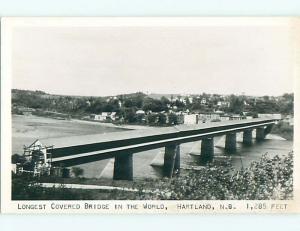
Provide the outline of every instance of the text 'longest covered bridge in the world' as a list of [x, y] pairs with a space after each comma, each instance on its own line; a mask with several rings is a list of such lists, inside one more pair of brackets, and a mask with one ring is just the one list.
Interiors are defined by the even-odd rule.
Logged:
[[171, 177], [176, 170], [177, 173], [180, 169], [180, 144], [190, 142], [201, 140], [201, 148], [199, 158], [199, 162], [204, 163], [213, 159], [214, 153], [214, 137], [225, 135], [225, 150], [231, 153], [236, 152], [236, 134], [243, 131], [243, 143], [251, 146], [253, 138], [253, 130], [256, 129], [256, 140], [261, 142], [271, 130], [273, 125], [279, 120], [271, 119], [252, 119], [248, 120], [229, 121], [192, 125], [182, 125], [171, 127], [158, 128], [139, 130], [134, 130], [104, 134], [65, 137], [41, 140], [44, 145], [50, 145], [53, 147], [47, 150], [47, 158], [51, 160], [51, 165], [68, 167], [110, 158], [115, 158], [113, 178], [116, 180], [133, 180], [133, 155], [148, 150], [165, 147], [163, 170], [164, 176]]

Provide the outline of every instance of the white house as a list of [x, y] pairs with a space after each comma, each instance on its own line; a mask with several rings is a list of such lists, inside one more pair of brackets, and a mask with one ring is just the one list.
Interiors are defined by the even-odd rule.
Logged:
[[202, 122], [210, 121], [215, 120], [219, 120], [220, 118], [220, 114], [218, 113], [202, 113], [200, 114], [199, 115], [199, 119], [203, 121]]
[[91, 118], [98, 121], [107, 121], [105, 120], [110, 119], [114, 121], [116, 118], [116, 112], [103, 112], [100, 114], [93, 114], [92, 113]]
[[144, 115], [145, 113], [145, 111], [141, 110], [137, 110], [136, 113], [138, 115]]
[[265, 114], [260, 113], [262, 114], [258, 114], [258, 118], [267, 118], [278, 119], [282, 119], [282, 115], [277, 113], [273, 114], [269, 114], [263, 113]]
[[183, 123], [186, 124], [198, 124], [199, 119], [199, 115], [197, 114], [185, 114], [184, 116]]
[[107, 118], [107, 116], [102, 114], [98, 114], [100, 115], [94, 115], [94, 120], [101, 121], [105, 121]]
[[202, 106], [204, 103], [205, 105], [207, 101], [204, 97], [202, 100], [201, 98], [201, 102]]

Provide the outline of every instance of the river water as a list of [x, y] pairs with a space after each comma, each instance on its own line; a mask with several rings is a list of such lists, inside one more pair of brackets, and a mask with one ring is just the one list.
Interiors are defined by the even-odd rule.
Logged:
[[[124, 130], [120, 128], [107, 126], [98, 123], [79, 121], [69, 121], [52, 119], [33, 116], [13, 116], [12, 120], [13, 122], [12, 153], [22, 153], [23, 144], [27, 145], [31, 144], [35, 139], [39, 139], [53, 137], [59, 137], [90, 134], [117, 132]], [[225, 143], [225, 136], [214, 138], [215, 149], [214, 147], [215, 158], [220, 159], [229, 159], [235, 169], [239, 169], [242, 167], [248, 167], [252, 161], [259, 160], [263, 154], [267, 153], [272, 156], [277, 155], [282, 156], [293, 150], [293, 142], [285, 140], [277, 135], [269, 134], [263, 142], [256, 143], [255, 140], [251, 147], [242, 145], [242, 133], [238, 133], [237, 138], [237, 151], [235, 154], [225, 153], [224, 149]], [[162, 176], [162, 169], [164, 149], [157, 149], [133, 154], [133, 170], [134, 178], [157, 178]], [[113, 175], [113, 168], [114, 160], [110, 159], [79, 165], [84, 171], [84, 177], [91, 178], [106, 178], [111, 179]], [[181, 154], [181, 168], [188, 168], [198, 166], [195, 159], [200, 153], [201, 141], [181, 144], [180, 148]]]

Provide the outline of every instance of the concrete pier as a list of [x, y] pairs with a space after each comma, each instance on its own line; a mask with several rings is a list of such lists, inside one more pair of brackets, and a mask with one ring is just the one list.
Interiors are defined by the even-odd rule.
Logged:
[[225, 146], [225, 151], [232, 153], [235, 153], [236, 151], [236, 133], [228, 133], [227, 135], [226, 133]]
[[256, 139], [257, 141], [261, 141], [264, 140], [265, 136], [265, 131], [264, 127], [260, 127], [256, 129]]
[[248, 146], [252, 145], [252, 135], [253, 129], [246, 129], [245, 131], [244, 129], [243, 136], [243, 144], [248, 145], [250, 145]]
[[117, 155], [115, 158], [114, 166], [113, 179], [116, 180], [133, 180], [133, 159], [132, 154], [120, 154], [122, 155]]
[[[177, 169], [180, 164], [180, 155], [178, 151], [178, 145], [174, 145], [169, 145], [165, 147], [164, 163], [163, 170], [163, 176], [171, 178], [173, 175], [175, 167], [176, 166]], [[176, 165], [175, 164], [175, 162], [177, 162]]]
[[208, 162], [212, 161], [214, 156], [214, 141], [213, 137], [209, 137], [211, 138], [204, 138], [201, 143], [201, 152], [199, 160], [200, 165], [201, 164], [206, 164]]

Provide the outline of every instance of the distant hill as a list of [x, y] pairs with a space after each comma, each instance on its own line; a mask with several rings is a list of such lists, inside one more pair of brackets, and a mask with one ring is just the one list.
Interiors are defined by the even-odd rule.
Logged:
[[38, 96], [42, 98], [53, 98], [63, 97], [78, 98], [104, 98], [104, 99], [112, 97], [118, 97], [122, 96], [126, 98], [135, 97], [133, 96], [141, 95], [145, 96], [147, 95], [141, 92], [132, 93], [115, 95], [111, 96], [88, 96], [72, 95], [68, 95], [50, 94], [43, 91], [37, 90], [28, 90], [16, 89], [12, 89], [12, 98], [14, 98], [19, 94], [31, 95]]
[[147, 95], [149, 96], [148, 97], [155, 99], [161, 99], [161, 97], [165, 97], [169, 99], [173, 96], [175, 98], [178, 96], [180, 96], [180, 94], [163, 94], [155, 93], [151, 93]]

